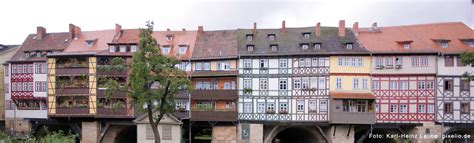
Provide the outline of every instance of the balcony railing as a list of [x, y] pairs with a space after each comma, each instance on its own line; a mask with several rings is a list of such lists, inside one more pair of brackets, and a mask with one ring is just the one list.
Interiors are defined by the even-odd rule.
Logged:
[[334, 123], [355, 124], [374, 124], [375, 122], [375, 113], [373, 112], [332, 112], [330, 113], [331, 117], [331, 122]]
[[87, 67], [76, 67], [72, 68], [73, 67], [69, 68], [56, 68], [55, 72], [57, 73], [55, 74], [89, 74], [89, 68]]
[[[115, 91], [109, 96], [112, 97], [119, 97], [123, 98], [121, 97], [125, 98], [127, 96], [126, 92], [120, 91]], [[100, 97], [107, 97], [106, 93], [106, 89], [98, 89], [97, 92], [97, 96]]]
[[192, 92], [191, 99], [194, 100], [235, 100], [238, 98], [238, 94], [237, 90], [194, 90], [196, 91]]
[[237, 119], [237, 111], [233, 110], [229, 111], [222, 110], [224, 111], [191, 111], [191, 120], [194, 121], [236, 121]]
[[129, 112], [126, 108], [119, 108], [115, 109], [109, 108], [97, 108], [97, 116], [102, 117], [109, 117], [111, 118], [116, 117], [131, 116], [132, 118], [133, 114]]
[[128, 69], [123, 66], [118, 66], [102, 65], [98, 65], [97, 68], [97, 75], [102, 76], [126, 76], [128, 73]]
[[207, 70], [199, 71], [193, 71], [191, 75], [193, 76], [191, 77], [208, 77], [225, 76], [236, 76], [238, 72], [237, 70], [233, 69], [229, 70], [225, 70], [209, 71], [211, 70], [205, 71]]
[[56, 88], [56, 94], [89, 94], [89, 88]]
[[56, 114], [73, 115], [81, 115], [90, 114], [89, 112], [89, 108], [81, 108], [77, 107], [74, 107], [70, 108], [56, 108]]

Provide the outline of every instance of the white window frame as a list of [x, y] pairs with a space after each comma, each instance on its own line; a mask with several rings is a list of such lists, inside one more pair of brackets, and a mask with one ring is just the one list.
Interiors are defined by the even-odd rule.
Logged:
[[244, 103], [244, 113], [252, 113], [252, 103]]
[[434, 105], [430, 104], [426, 107], [429, 107], [427, 109], [427, 113], [434, 113]]
[[338, 77], [336, 79], [336, 89], [342, 89], [342, 78]]
[[391, 90], [398, 90], [399, 89], [398, 84], [399, 84], [398, 81], [390, 81], [389, 86]]
[[390, 104], [390, 108], [389, 109], [390, 113], [398, 113], [398, 105], [396, 104]]
[[259, 62], [260, 60], [259, 64], [259, 68], [268, 68], [268, 59], [260, 59]]
[[425, 90], [426, 88], [426, 86], [425, 81], [418, 81], [417, 85], [417, 89], [420, 90]]
[[320, 100], [320, 112], [327, 112], [328, 110], [327, 111], [328, 103], [326, 100]]
[[402, 113], [408, 113], [408, 105], [406, 104], [400, 104], [400, 107], [399, 112]]
[[288, 103], [286, 102], [280, 102], [279, 105], [279, 112], [286, 111], [288, 111]]
[[440, 45], [444, 48], [448, 48], [449, 47], [449, 43], [447, 42], [440, 42]]
[[297, 108], [297, 111], [300, 112], [304, 112], [304, 100], [297, 100], [297, 106], [296, 104]]
[[288, 90], [288, 81], [285, 79], [280, 79], [279, 82], [279, 88], [277, 89], [282, 90]]
[[116, 52], [116, 46], [109, 46], [109, 52], [114, 53], [112, 52]]
[[368, 79], [364, 78], [362, 80], [362, 89], [368, 89]]
[[426, 105], [424, 104], [419, 104], [418, 107], [418, 113], [426, 113]]
[[244, 59], [244, 66], [243, 64], [244, 68], [251, 68], [252, 67], [251, 63], [251, 59]]
[[168, 55], [170, 53], [171, 47], [172, 46], [163, 46], [162, 51], [163, 54]]
[[353, 89], [359, 89], [359, 79], [357, 78], [353, 78]]
[[410, 58], [412, 59], [412, 67], [419, 67], [420, 66], [419, 57], [414, 57]]
[[309, 103], [308, 108], [309, 106], [309, 111], [317, 111], [317, 101], [315, 100], [309, 100], [308, 105]]
[[404, 49], [410, 49], [411, 47], [412, 46], [408, 43], [404, 43], [406, 44], [403, 44]]
[[301, 79], [295, 79], [293, 80], [294, 84], [293, 88], [296, 89], [301, 89]]
[[252, 89], [252, 80], [250, 79], [244, 79], [244, 83], [243, 88], [246, 89]]
[[202, 63], [201, 62], [197, 62], [196, 64], [195, 62], [195, 70], [198, 71], [202, 70], [203, 68], [202, 67]]
[[258, 102], [257, 105], [257, 113], [265, 113], [266, 109], [265, 104], [264, 102]]
[[179, 46], [179, 54], [185, 54], [187, 51], [187, 46]]
[[301, 48], [304, 50], [307, 50], [309, 48], [309, 44], [301, 44]]
[[279, 68], [288, 68], [288, 60], [286, 59], [279, 59]]
[[266, 79], [260, 79], [260, 90], [268, 90], [268, 80]]
[[301, 89], [309, 89], [309, 85], [310, 87], [309, 82], [310, 82], [309, 79], [305, 78], [303, 79], [302, 80]]
[[402, 90], [408, 90], [409, 86], [408, 87], [409, 82], [407, 81], [400, 81], [399, 85], [400, 83], [399, 87], [400, 85], [399, 89]]
[[119, 52], [126, 52], [127, 48], [125, 45], [121, 45], [120, 47], [119, 45]]
[[420, 64], [421, 62], [420, 67], [428, 67], [429, 63], [428, 58], [426, 57], [420, 57]]
[[203, 68], [204, 66], [203, 70], [211, 70], [211, 66], [210, 62], [205, 62], [202, 64], [204, 64]]
[[134, 52], [138, 51], [138, 46], [136, 45], [131, 45], [131, 52]]
[[265, 105], [267, 105], [266, 109], [268, 110], [266, 111], [276, 111], [275, 108], [275, 103], [273, 102], [267, 102], [267, 104]]

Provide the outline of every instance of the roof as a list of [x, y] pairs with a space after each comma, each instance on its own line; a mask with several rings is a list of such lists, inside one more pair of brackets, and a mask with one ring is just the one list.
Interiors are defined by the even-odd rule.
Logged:
[[232, 58], [236, 58], [238, 54], [237, 44], [236, 31], [234, 30], [224, 30], [220, 31], [209, 31], [199, 32], [197, 35], [195, 48], [193, 52], [192, 59], [213, 59]]
[[[358, 42], [353, 32], [346, 28], [346, 33], [345, 37], [338, 37], [338, 27], [321, 27], [320, 30], [321, 35], [317, 36], [315, 33], [315, 27], [305, 27], [303, 28], [286, 28], [286, 32], [281, 32], [281, 29], [257, 29], [255, 35], [252, 29], [238, 29], [237, 33], [239, 54], [242, 56], [256, 56], [260, 55], [264, 56], [281, 55], [289, 55], [334, 54], [368, 54], [368, 51], [360, 47]], [[345, 49], [345, 43], [353, 43], [353, 50]], [[276, 37], [274, 41], [268, 41], [268, 34], [275, 34]], [[246, 38], [246, 34], [254, 34], [254, 37], [252, 41], [248, 41]], [[310, 47], [305, 50], [299, 47], [304, 43], [308, 43]], [[321, 43], [321, 50], [314, 49], [314, 43]], [[277, 51], [271, 51], [270, 45], [278, 44]], [[303, 38], [303, 34], [303, 33], [311, 32], [310, 39]], [[247, 45], [254, 45], [253, 51], [247, 51]]]
[[[99, 31], [83, 31], [79, 37], [72, 40], [69, 46], [65, 49], [63, 54], [68, 54], [75, 53], [73, 54], [87, 53], [104, 51], [108, 50], [108, 43], [112, 41], [116, 32], [113, 30], [101, 30]], [[93, 42], [93, 45], [89, 48], [87, 42], [88, 42]]]
[[138, 29], [122, 29], [120, 33], [111, 43], [117, 44], [121, 43], [119, 44], [129, 43], [134, 44], [139, 42], [139, 38], [140, 30]]
[[371, 93], [364, 93], [348, 92], [330, 92], [330, 97], [334, 99], [375, 99], [375, 96]]
[[[426, 24], [402, 26], [384, 27], [379, 27], [380, 30], [372, 33], [370, 28], [361, 28], [358, 37], [362, 45], [368, 50], [374, 53], [435, 53], [439, 52], [444, 53], [461, 53], [467, 51], [474, 51], [474, 48], [472, 48], [460, 39], [474, 39], [474, 31], [466, 25], [460, 22], [453, 22], [451, 23], [440, 23]], [[441, 41], [450, 41], [448, 48], [443, 48], [438, 42]], [[407, 42], [410, 43], [410, 49], [404, 49], [402, 44]]]
[[61, 51], [65, 49], [70, 43], [71, 36], [69, 33], [65, 32], [63, 33], [47, 33], [45, 37], [40, 39], [36, 38], [36, 34], [30, 34], [25, 40], [18, 51], [15, 54], [10, 61], [11, 62], [24, 61], [43, 61], [47, 59], [44, 57], [36, 58], [38, 57], [31, 57], [27, 58], [25, 54], [25, 52], [30, 51]]

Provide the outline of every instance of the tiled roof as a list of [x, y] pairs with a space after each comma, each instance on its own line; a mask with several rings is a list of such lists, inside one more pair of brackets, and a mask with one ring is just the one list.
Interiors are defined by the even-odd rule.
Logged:
[[35, 57], [31, 57], [27, 58], [25, 55], [26, 50], [27, 51], [61, 51], [65, 49], [69, 44], [71, 40], [71, 36], [69, 33], [65, 32], [66, 33], [47, 33], [45, 37], [40, 39], [36, 37], [36, 34], [30, 34], [23, 43], [20, 48], [15, 54], [10, 61], [12, 62], [29, 61], [37, 61], [46, 60], [45, 56], [40, 58]]
[[111, 43], [116, 44], [125, 44], [127, 43], [134, 44], [139, 42], [139, 38], [140, 30], [138, 29], [122, 29], [120, 33]]
[[[369, 28], [361, 28], [358, 38], [363, 46], [368, 50], [375, 53], [435, 53], [439, 52], [444, 53], [460, 53], [466, 51], [474, 51], [474, 48], [468, 47], [470, 46], [466, 44], [460, 39], [474, 39], [474, 31], [463, 23], [458, 22], [454, 23], [442, 23], [426, 24], [403, 26], [383, 27], [379, 27], [379, 31], [373, 31]], [[450, 40], [448, 48], [443, 48], [436, 40]], [[404, 49], [402, 42], [411, 42], [411, 47], [408, 49]]]
[[195, 48], [193, 52], [192, 58], [195, 59], [208, 59], [231, 58], [236, 58], [238, 54], [237, 44], [237, 40], [235, 30], [225, 30], [221, 31], [209, 31], [199, 32], [197, 35], [196, 43]]
[[[68, 48], [65, 49], [63, 54], [72, 53], [76, 53], [74, 54], [80, 53], [84, 53], [99, 52], [103, 51], [108, 50], [108, 43], [110, 43], [113, 39], [115, 34], [115, 30], [102, 30], [100, 31], [85, 31], [81, 32], [81, 34], [78, 39], [73, 39], [68, 47]], [[93, 45], [90, 47], [88, 47], [87, 41], [93, 41]]]
[[[301, 55], [324, 54], [369, 54], [366, 50], [361, 48], [353, 32], [346, 28], [346, 35], [342, 38], [338, 36], [338, 27], [321, 27], [321, 35], [316, 37], [315, 31], [316, 27], [306, 27], [304, 28], [286, 28], [286, 32], [281, 32], [281, 29], [258, 29], [252, 41], [248, 41], [246, 38], [246, 34], [253, 34], [252, 29], [239, 29], [237, 32], [237, 37], [239, 42], [238, 46], [239, 54], [242, 56], [253, 56], [264, 55], [268, 56], [275, 55]], [[353, 43], [353, 50], [345, 49], [344, 43]], [[269, 41], [268, 34], [275, 34], [276, 36], [275, 41]], [[303, 43], [309, 43], [309, 48], [305, 50], [299, 46]], [[308, 32], [311, 32], [310, 39], [303, 39], [303, 34]], [[277, 51], [271, 51], [270, 45], [277, 44], [278, 46]], [[321, 49], [319, 50], [314, 49], [314, 43], [321, 43]], [[255, 45], [253, 51], [247, 51], [247, 45]]]

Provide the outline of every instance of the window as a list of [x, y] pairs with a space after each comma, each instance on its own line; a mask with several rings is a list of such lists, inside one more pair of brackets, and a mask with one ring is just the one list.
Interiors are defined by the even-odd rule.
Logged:
[[400, 113], [407, 113], [407, 105], [405, 104], [401, 104], [400, 107], [400, 111], [399, 109]]
[[358, 67], [362, 67], [363, 65], [363, 58], [357, 58], [357, 65]]
[[275, 34], [268, 34], [268, 40], [271, 41], [275, 41]]
[[359, 79], [358, 78], [354, 78], [353, 81], [353, 89], [359, 89]]
[[154, 140], [155, 139], [154, 134], [152, 130], [151, 125], [147, 124], [146, 127], [146, 140]]
[[426, 111], [426, 105], [423, 104], [419, 104], [418, 107], [418, 113], [425, 113]]
[[408, 90], [408, 81], [400, 81], [400, 90]]
[[7, 78], [9, 75], [9, 67], [7, 64], [4, 69], [4, 73]]
[[453, 80], [445, 80], [444, 83], [444, 90], [447, 91], [453, 91]]
[[466, 79], [465, 81], [465, 79], [461, 79], [460, 82], [460, 90], [463, 91], [469, 91], [470, 89], [470, 81]]
[[368, 89], [368, 80], [364, 78], [363, 80], [362, 78], [362, 88], [364, 89]]
[[10, 87], [9, 83], [5, 83], [4, 88], [5, 86], [5, 93], [9, 93], [9, 85]]
[[393, 58], [391, 57], [387, 57], [386, 60], [386, 65], [389, 66], [393, 66]]
[[229, 62], [225, 61], [221, 61], [223, 62], [218, 62], [217, 65], [217, 70], [230, 70], [230, 66]]
[[351, 65], [352, 67], [356, 66], [356, 58], [351, 58]]
[[253, 39], [253, 34], [247, 34], [246, 37], [247, 41], [252, 41]]
[[268, 81], [265, 79], [260, 79], [260, 90], [268, 90]]
[[421, 63], [421, 67], [428, 67], [428, 58], [426, 57], [421, 57], [420, 59]]
[[203, 89], [209, 89], [207, 90], [211, 89], [211, 85], [210, 82], [206, 81], [208, 82], [203, 82], [203, 87], [202, 85]]
[[448, 48], [448, 42], [440, 42], [440, 45], [444, 48]]
[[320, 112], [326, 112], [327, 110], [327, 101], [320, 101]]
[[428, 105], [428, 111], [426, 112], [430, 113], [434, 113], [434, 105]]
[[367, 112], [367, 101], [357, 101], [357, 112]]
[[343, 66], [343, 58], [339, 57], [338, 60], [338, 66]]
[[319, 58], [319, 66], [321, 67], [326, 66], [325, 61], [325, 59], [323, 58]]
[[17, 84], [18, 83], [14, 82], [12, 84], [12, 91], [17, 91]]
[[252, 103], [244, 103], [244, 113], [252, 113]]
[[302, 100], [298, 100], [297, 103], [297, 111], [304, 111], [304, 101]]
[[348, 57], [344, 58], [343, 62], [344, 60], [344, 62], [343, 66], [350, 66], [350, 65], [349, 61], [350, 63], [349, 59], [351, 58], [346, 58]]
[[166, 55], [169, 54], [170, 50], [170, 46], [163, 46], [162, 51], [163, 49], [162, 53]]
[[201, 70], [202, 70], [202, 63], [198, 62], [199, 63], [195, 63], [195, 69], [196, 71]]
[[288, 104], [286, 103], [280, 103], [280, 105], [279, 112], [286, 111], [288, 111]]
[[342, 79], [340, 78], [336, 78], [336, 89], [342, 89]]
[[287, 63], [287, 59], [279, 59], [279, 68], [287, 68], [288, 67]]
[[210, 70], [210, 63], [209, 62], [205, 62], [204, 65], [204, 70]]
[[426, 89], [434, 89], [434, 81], [427, 81], [426, 84]]
[[454, 65], [454, 61], [453, 57], [447, 56], [445, 58], [445, 66], [448, 67], [453, 67]]
[[287, 80], [280, 80], [279, 83], [279, 90], [287, 90]]
[[314, 44], [315, 49], [317, 50], [321, 49], [321, 43], [318, 43]]
[[412, 67], [419, 67], [419, 58], [417, 57], [412, 57]]
[[260, 59], [260, 68], [268, 68], [268, 60], [266, 59]]
[[444, 103], [444, 113], [447, 114], [452, 114], [453, 112], [453, 110], [452, 103]]
[[390, 113], [394, 113], [398, 112], [398, 105], [394, 104], [391, 104], [390, 107]]
[[246, 79], [245, 81], [244, 79], [244, 89], [251, 89], [251, 80], [250, 79]]
[[461, 57], [456, 57], [456, 62], [458, 67], [463, 67], [466, 65], [462, 62]]
[[315, 100], [310, 100], [309, 103], [309, 111], [316, 111], [317, 109], [316, 110], [317, 105]]
[[173, 39], [173, 35], [166, 35], [165, 38], [167, 41], [171, 41]]
[[253, 52], [254, 46], [254, 45], [247, 45], [247, 51], [251, 52], [252, 50]]
[[353, 48], [353, 44], [349, 43], [347, 44], [346, 45], [346, 49], [352, 49]]
[[424, 90], [425, 88], [425, 82], [423, 81], [418, 81], [418, 90]]
[[172, 140], [172, 126], [170, 125], [162, 125], [162, 133], [163, 131], [162, 136], [162, 140]]
[[231, 89], [231, 83], [229, 82], [225, 82], [224, 85], [224, 89], [227, 90]]
[[17, 67], [17, 74], [22, 74], [23, 72], [23, 66], [21, 65], [17, 65], [18, 69]]
[[382, 67], [383, 65], [383, 59], [384, 58], [378, 57], [374, 60], [377, 60], [375, 62], [377, 67]]
[[182, 45], [182, 46], [179, 47], [179, 54], [185, 54], [187, 51], [187, 46]]
[[301, 89], [301, 80], [299, 79], [294, 79], [294, 87], [292, 88], [297, 89]]
[[302, 87], [300, 88], [304, 89], [308, 89], [309, 87], [309, 79], [303, 79], [302, 82]]
[[304, 32], [306, 33], [302, 33], [304, 39], [309, 39], [310, 38], [310, 34], [312, 33], [309, 32]]
[[24, 74], [29, 73], [28, 70], [29, 72], [28, 67], [28, 65], [24, 64], [26, 65], [23, 65], [23, 72]]
[[120, 46], [120, 50], [119, 48], [120, 52], [126, 52], [127, 47], [124, 45]]
[[309, 45], [307, 44], [301, 44], [301, 48], [304, 50], [308, 49]]
[[278, 45], [270, 45], [271, 51], [277, 51]]
[[403, 63], [402, 58], [400, 57], [396, 57], [395, 59], [395, 63], [396, 65], [400, 65], [400, 67]]
[[390, 89], [395, 90], [399, 89], [398, 88], [398, 82], [396, 81], [390, 81]]
[[474, 47], [474, 41], [472, 40], [468, 42], [468, 44], [470, 47]]
[[461, 103], [461, 114], [470, 114], [470, 103]]
[[244, 59], [244, 68], [251, 68], [251, 59]]
[[275, 111], [275, 104], [273, 103], [267, 103], [267, 111]]
[[378, 81], [374, 81], [376, 80], [372, 81], [372, 90], [376, 90], [380, 89], [380, 82]]
[[320, 78], [318, 84], [318, 88], [321, 89], [325, 89], [326, 87], [326, 80], [324, 78]]
[[138, 49], [136, 45], [132, 45], [131, 48], [131, 52], [135, 52], [139, 50]]
[[410, 49], [411, 45], [408, 43], [404, 43], [406, 44], [403, 44], [404, 49]]
[[317, 67], [319, 63], [318, 62], [318, 58], [312, 58], [312, 62], [310, 63], [312, 63], [312, 67]]
[[265, 103], [257, 103], [257, 113], [265, 113]]

